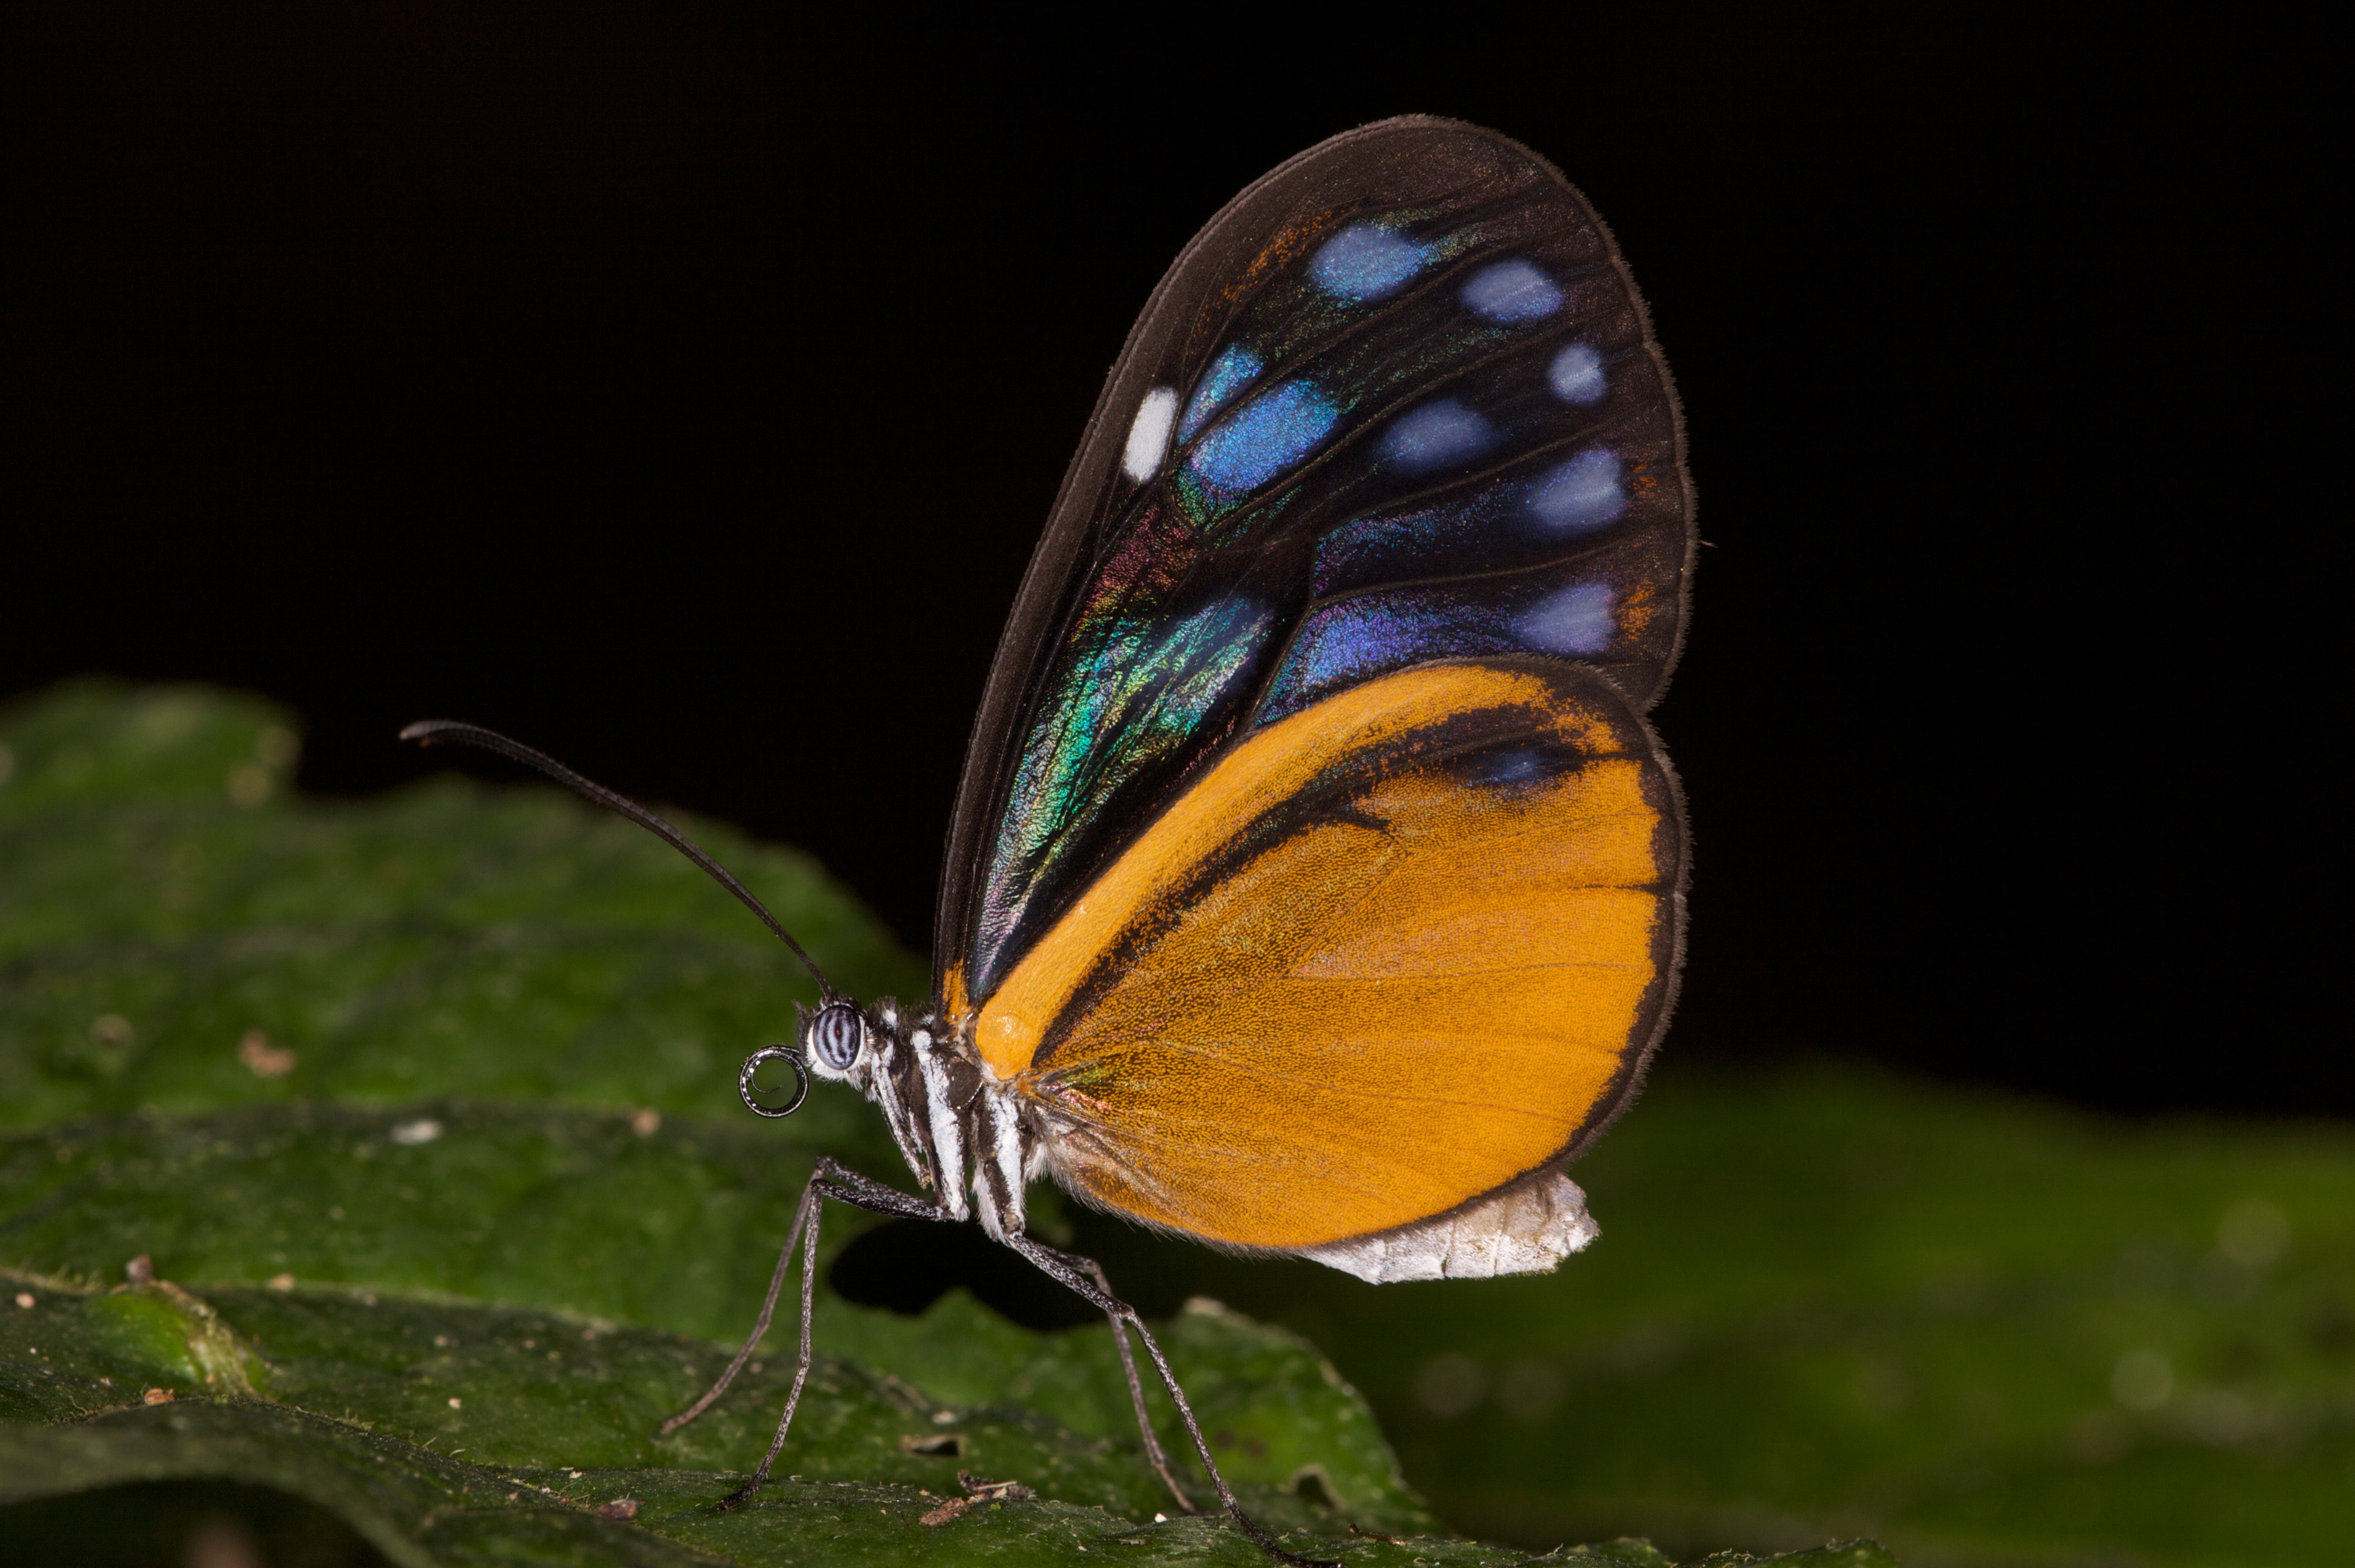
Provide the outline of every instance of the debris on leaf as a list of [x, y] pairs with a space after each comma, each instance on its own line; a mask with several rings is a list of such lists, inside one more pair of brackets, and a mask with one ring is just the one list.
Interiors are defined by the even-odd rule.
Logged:
[[1037, 1494], [1033, 1489], [1018, 1480], [990, 1481], [981, 1479], [961, 1469], [957, 1478], [974, 1501], [1027, 1501], [1035, 1499]]
[[987, 1503], [1033, 1500], [1037, 1495], [1032, 1488], [1018, 1481], [986, 1481], [960, 1469], [957, 1477], [968, 1495], [949, 1499], [920, 1517], [919, 1522], [923, 1526], [936, 1528], [947, 1525], [973, 1508]]
[[282, 1077], [291, 1072], [297, 1064], [297, 1054], [291, 1050], [272, 1046], [263, 1029], [247, 1029], [237, 1046], [237, 1059], [256, 1076], [266, 1080]]

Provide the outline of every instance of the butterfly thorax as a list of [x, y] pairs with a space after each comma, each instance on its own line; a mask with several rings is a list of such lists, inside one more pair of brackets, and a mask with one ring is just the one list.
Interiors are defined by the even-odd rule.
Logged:
[[841, 1001], [802, 1014], [801, 1040], [808, 1066], [815, 1075], [849, 1083], [878, 1107], [911, 1173], [949, 1218], [976, 1219], [996, 1240], [1025, 1232], [1024, 1184], [1043, 1153], [1037, 1133], [1012, 1086], [992, 1074], [971, 1044], [932, 1010], [911, 1016], [888, 997], [861, 1010]]

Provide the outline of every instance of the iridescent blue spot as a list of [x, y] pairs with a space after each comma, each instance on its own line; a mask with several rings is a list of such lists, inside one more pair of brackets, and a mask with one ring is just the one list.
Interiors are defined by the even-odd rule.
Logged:
[[[1468, 504], [1459, 501], [1402, 512], [1376, 513], [1350, 520], [1319, 541], [1312, 582], [1315, 593], [1323, 596], [1405, 578], [1433, 575], [1430, 564], [1466, 551], [1468, 536], [1493, 527], [1495, 508], [1486, 493]], [[1509, 485], [1508, 507], [1517, 509], [1523, 501], [1521, 485]]]
[[1460, 296], [1465, 307], [1487, 320], [1502, 324], [1518, 324], [1541, 318], [1554, 312], [1562, 303], [1561, 290], [1538, 267], [1525, 259], [1515, 258], [1493, 264], [1474, 274], [1464, 285]]
[[1561, 653], [1594, 654], [1607, 650], [1615, 636], [1612, 591], [1606, 583], [1589, 582], [1572, 585], [1544, 599], [1518, 619], [1518, 629], [1534, 646]]
[[1544, 568], [1349, 595], [1316, 608], [1300, 624], [1262, 699], [1255, 723], [1270, 724], [1336, 691], [1373, 677], [1433, 660], [1542, 652], [1582, 656], [1608, 653], [1618, 641], [1614, 590], [1606, 581], [1590, 581], [1561, 586], [1557, 569]]
[[1453, 400], [1441, 400], [1420, 407], [1394, 421], [1380, 443], [1381, 457], [1401, 471], [1412, 475], [1469, 461], [1487, 452], [1497, 440], [1494, 429], [1481, 415]]
[[1348, 226], [1321, 247], [1310, 263], [1309, 277], [1320, 289], [1353, 304], [1379, 299], [1395, 291], [1424, 266], [1430, 258], [1424, 247], [1401, 235], [1369, 222]]
[[1564, 401], [1579, 405], [1592, 404], [1601, 399], [1607, 389], [1600, 354], [1589, 345], [1578, 343], [1564, 347], [1553, 359], [1548, 372], [1549, 384], [1554, 394]]
[[1314, 612], [1302, 627], [1271, 686], [1263, 713], [1263, 722], [1305, 707], [1336, 687], [1434, 657], [1483, 651], [1476, 636], [1466, 636], [1466, 620], [1476, 618], [1476, 611], [1434, 600], [1429, 595], [1410, 592], [1349, 598]]
[[1189, 441], [1204, 422], [1260, 374], [1263, 363], [1257, 355], [1239, 346], [1230, 346], [1220, 353], [1200, 380], [1178, 431], [1178, 441]]
[[1232, 494], [1254, 489], [1308, 453], [1336, 424], [1339, 413], [1332, 402], [1308, 382], [1285, 382], [1252, 399], [1204, 437], [1189, 459], [1189, 466], [1212, 491]]
[[1620, 484], [1620, 461], [1615, 453], [1598, 450], [1581, 453], [1540, 480], [1531, 493], [1530, 508], [1550, 528], [1580, 532], [1606, 524], [1625, 511], [1625, 498]]

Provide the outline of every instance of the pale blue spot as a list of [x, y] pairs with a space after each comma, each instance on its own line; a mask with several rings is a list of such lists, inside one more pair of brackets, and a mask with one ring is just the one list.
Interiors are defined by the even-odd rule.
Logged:
[[1311, 384], [1295, 381], [1279, 385], [1252, 400], [1204, 437], [1188, 462], [1191, 468], [1213, 490], [1231, 493], [1252, 490], [1304, 456], [1333, 428], [1339, 415], [1335, 406]]
[[1549, 385], [1555, 395], [1566, 402], [1580, 405], [1593, 404], [1604, 396], [1607, 389], [1600, 354], [1589, 345], [1579, 343], [1565, 347], [1553, 359], [1549, 369]]
[[1612, 591], [1606, 583], [1590, 582], [1572, 585], [1546, 598], [1519, 618], [1517, 628], [1535, 646], [1560, 653], [1597, 654], [1608, 649], [1615, 635]]
[[1230, 346], [1220, 353], [1200, 380], [1178, 429], [1178, 440], [1190, 440], [1203, 423], [1259, 375], [1263, 364], [1258, 356], [1239, 346]]
[[1539, 267], [1525, 259], [1515, 258], [1493, 264], [1474, 274], [1464, 285], [1460, 296], [1465, 307], [1487, 320], [1502, 324], [1518, 324], [1536, 320], [1553, 313], [1562, 303], [1562, 292]]
[[1309, 265], [1309, 277], [1322, 290], [1349, 303], [1362, 303], [1386, 297], [1424, 267], [1430, 257], [1423, 247], [1401, 235], [1369, 222], [1348, 226], [1320, 248]]
[[1620, 484], [1620, 459], [1613, 453], [1599, 450], [1583, 453], [1560, 466], [1538, 483], [1530, 496], [1531, 509], [1540, 520], [1552, 528], [1579, 531], [1599, 527], [1617, 517], [1625, 508], [1625, 498]]
[[1381, 457], [1406, 474], [1420, 474], [1475, 459], [1494, 445], [1497, 432], [1481, 415], [1453, 400], [1442, 400], [1413, 410], [1393, 422], [1380, 442]]

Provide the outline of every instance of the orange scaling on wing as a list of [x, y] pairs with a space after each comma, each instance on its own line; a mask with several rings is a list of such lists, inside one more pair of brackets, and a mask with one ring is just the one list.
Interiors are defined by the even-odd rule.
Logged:
[[[1566, 1150], [1642, 1041], [1646, 997], [1658, 979], [1674, 858], [1665, 777], [1640, 727], [1611, 697], [1517, 667], [1465, 663], [1421, 667], [1367, 683], [1269, 727], [1214, 768], [1105, 872], [982, 1008], [977, 1042], [999, 1076], [1024, 1079], [1049, 1115], [1056, 1166], [1088, 1198], [1146, 1221], [1225, 1244], [1289, 1250], [1364, 1234], [1438, 1214], [1542, 1166]], [[1461, 742], [1436, 749], [1433, 736], [1464, 734], [1468, 720], [1491, 750], [1530, 740], [1573, 746], [1581, 764], [1508, 788], [1465, 782]], [[1205, 886], [1204, 870], [1223, 851], [1320, 790], [1317, 810]]]

